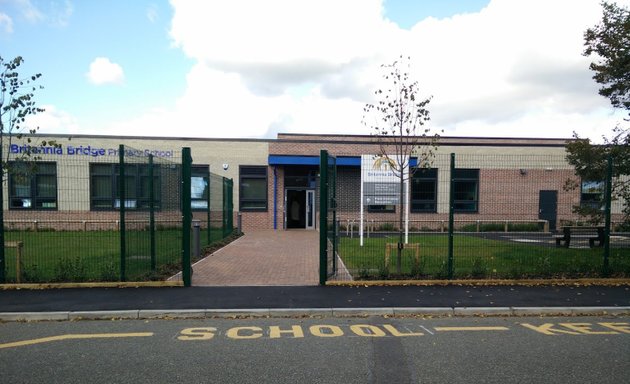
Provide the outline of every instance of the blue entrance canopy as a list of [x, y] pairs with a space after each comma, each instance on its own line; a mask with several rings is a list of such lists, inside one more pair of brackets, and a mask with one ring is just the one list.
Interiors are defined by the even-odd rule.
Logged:
[[[268, 165], [312, 165], [316, 166], [320, 164], [319, 156], [290, 155], [268, 155]], [[361, 167], [361, 156], [337, 156], [337, 166], [352, 166]], [[411, 158], [411, 165], [413, 168], [417, 163], [417, 158]]]

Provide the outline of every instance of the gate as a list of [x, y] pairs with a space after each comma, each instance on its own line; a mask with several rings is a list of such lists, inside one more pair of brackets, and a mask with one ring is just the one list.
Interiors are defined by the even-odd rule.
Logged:
[[336, 178], [337, 174], [336, 163], [336, 157], [330, 156], [326, 150], [321, 150], [320, 155], [320, 285], [325, 285], [327, 279], [335, 274], [337, 269], [337, 262], [336, 258], [338, 243], [338, 228], [336, 216], [336, 210], [337, 206], [336, 197]]

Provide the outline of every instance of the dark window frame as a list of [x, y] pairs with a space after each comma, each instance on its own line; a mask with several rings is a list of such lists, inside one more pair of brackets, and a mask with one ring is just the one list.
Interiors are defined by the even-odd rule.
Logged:
[[[438, 182], [439, 172], [437, 168], [429, 168], [427, 169], [418, 169], [412, 174], [410, 193], [411, 197], [410, 202], [410, 211], [413, 213], [437, 213], [438, 197]], [[421, 180], [424, 182], [433, 182], [433, 199], [414, 199], [414, 180]], [[429, 208], [414, 208], [414, 203], [421, 204], [429, 204], [433, 206]]]
[[[239, 165], [239, 211], [246, 212], [268, 212], [268, 198], [269, 194], [268, 187], [268, 166], [244, 165]], [[261, 198], [243, 198], [244, 194], [243, 191], [246, 184], [245, 180], [264, 180], [265, 192], [264, 200]], [[249, 203], [260, 203], [264, 202], [264, 206], [265, 207], [245, 207]], [[260, 171], [264, 169], [264, 175]]]
[[[454, 213], [479, 213], [479, 191], [480, 171], [479, 169], [465, 168], [456, 168], [452, 176], [454, 181], [454, 189], [453, 193], [456, 193], [458, 183], [474, 183], [474, 199], [458, 199], [454, 195]], [[460, 206], [465, 205], [472, 204], [473, 209], [465, 209]], [[475, 173], [475, 178], [468, 175], [463, 176], [462, 174], [466, 174]]]
[[[119, 196], [119, 185], [120, 165], [117, 163], [89, 163], [90, 197], [90, 211], [119, 211], [121, 203]], [[142, 211], [149, 210], [150, 193], [145, 186], [145, 182], [149, 177], [149, 164], [125, 164], [125, 179], [133, 185], [133, 191], [127, 188], [125, 199], [125, 210]], [[160, 167], [154, 167], [154, 206], [156, 210], [160, 210], [161, 206], [161, 182]], [[102, 196], [95, 196], [96, 178], [105, 178], [109, 184], [109, 192]], [[96, 168], [108, 169], [106, 172], [95, 172]]]
[[[32, 162], [33, 169], [22, 174], [14, 171], [9, 173], [8, 184], [8, 200], [9, 210], [23, 210], [36, 211], [34, 210], [53, 211], [58, 210], [59, 201], [58, 200], [58, 182], [57, 163], [49, 161]], [[38, 196], [40, 188], [39, 179], [48, 176], [54, 176], [54, 187], [55, 191], [54, 196]], [[13, 194], [14, 184], [16, 184], [15, 178], [18, 176], [28, 178], [28, 196], [18, 196]], [[12, 203], [29, 198], [30, 202], [30, 207], [16, 206]], [[42, 172], [40, 165], [52, 165], [54, 172], [48, 173]], [[43, 207], [43, 203], [54, 199], [54, 207]], [[11, 162], [11, 169], [17, 169], [15, 164], [21, 164], [18, 162]], [[24, 163], [24, 166], [31, 166], [31, 163]]]

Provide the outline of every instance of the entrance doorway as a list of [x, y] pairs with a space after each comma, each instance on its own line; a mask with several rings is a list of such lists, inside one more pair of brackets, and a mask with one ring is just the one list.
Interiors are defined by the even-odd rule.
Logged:
[[553, 232], [556, 228], [557, 214], [557, 190], [540, 190], [539, 193], [539, 219], [543, 220], [547, 220], [549, 223], [549, 230]]
[[298, 228], [303, 229], [315, 229], [315, 190], [299, 189], [285, 189], [285, 229], [294, 229]]

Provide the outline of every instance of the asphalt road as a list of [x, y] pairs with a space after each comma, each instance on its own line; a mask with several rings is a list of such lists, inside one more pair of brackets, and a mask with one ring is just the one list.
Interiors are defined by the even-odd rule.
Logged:
[[370, 317], [366, 318], [280, 318], [126, 321], [102, 321], [7, 323], [0, 324], [0, 382], [5, 383], [295, 383], [576, 383], [615, 383], [630, 382], [630, 317], [578, 317], [434, 318], [401, 318]]

